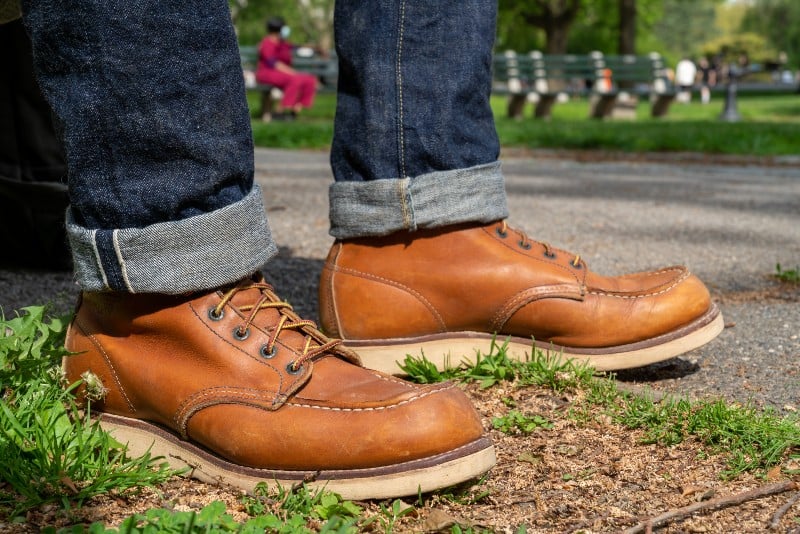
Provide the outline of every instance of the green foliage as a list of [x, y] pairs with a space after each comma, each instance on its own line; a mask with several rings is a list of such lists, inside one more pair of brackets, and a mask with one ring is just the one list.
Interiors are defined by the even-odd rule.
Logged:
[[561, 358], [557, 353], [544, 352], [532, 346], [533, 356], [520, 361], [509, 357], [507, 343], [499, 345], [493, 339], [488, 355], [477, 354], [473, 363], [439, 372], [435, 366], [426, 359], [407, 356], [401, 367], [413, 381], [424, 383], [433, 383], [452, 378], [463, 381], [479, 383], [481, 388], [489, 388], [501, 382], [515, 381], [520, 385], [542, 385], [559, 392], [588, 384], [593, 374], [592, 369], [582, 364]]
[[[337, 494], [332, 492], [309, 489], [305, 484], [293, 489], [287, 489], [280, 486], [273, 490], [265, 483], [260, 483], [256, 487], [252, 496], [243, 496], [242, 502], [248, 514], [252, 516], [268, 515], [275, 518], [283, 524], [292, 525], [296, 528], [304, 527], [309, 521], [326, 521], [325, 525], [328, 531], [353, 528], [361, 522], [356, 520], [363, 510], [357, 505], [351, 501], [345, 501]], [[285, 532], [294, 532], [297, 530], [285, 530]]]
[[795, 0], [754, 0], [749, 7], [742, 23], [742, 30], [755, 32], [766, 37], [773, 48], [786, 53], [789, 68], [800, 68], [800, 3]]
[[324, 491], [311, 491], [304, 485], [292, 490], [279, 487], [271, 491], [264, 482], [255, 488], [254, 496], [241, 499], [245, 509], [252, 517], [241, 525], [226, 512], [225, 503], [214, 501], [197, 512], [189, 511], [175, 511], [164, 509], [151, 509], [142, 514], [135, 514], [125, 519], [118, 529], [107, 529], [100, 523], [92, 524], [87, 530], [80, 526], [74, 527], [70, 532], [81, 534], [172, 534], [226, 533], [253, 534], [267, 532], [278, 534], [302, 534], [315, 532], [352, 534], [359, 531], [359, 526], [365, 526], [367, 522], [357, 517], [364, 511], [351, 501], [344, 501], [335, 493]]
[[530, 434], [539, 428], [548, 429], [553, 428], [553, 424], [545, 418], [539, 415], [528, 416], [517, 410], [512, 410], [504, 416], [492, 418], [492, 423], [494, 428], [506, 434], [513, 434], [520, 433], [526, 435]]
[[12, 509], [11, 515], [47, 502], [58, 502], [65, 508], [112, 489], [123, 491], [130, 488], [153, 485], [165, 480], [173, 474], [165, 464], [154, 466], [156, 459], [148, 455], [135, 459], [126, 459], [124, 448], [100, 428], [97, 422], [91, 419], [89, 411], [80, 412], [69, 390], [64, 389], [58, 363], [67, 352], [62, 348], [65, 331], [63, 319], [46, 319], [44, 309], [38, 306], [22, 309], [24, 314], [10, 320], [0, 317], [0, 374], [2, 396], [0, 400], [0, 477], [17, 493], [0, 495], [0, 506]]
[[658, 18], [652, 22], [652, 35], [658, 43], [661, 43], [663, 48], [656, 50], [669, 59], [673, 65], [683, 57], [690, 57], [698, 54], [700, 45], [708, 39], [711, 28], [713, 36], [717, 35], [713, 30], [716, 17], [716, 5], [722, 3], [718, 0], [662, 0], [660, 12]]
[[423, 384], [438, 383], [453, 378], [459, 377], [462, 374], [459, 368], [447, 366], [440, 372], [436, 365], [429, 361], [423, 353], [421, 358], [416, 358], [407, 356], [403, 363], [399, 364], [400, 368], [412, 381]]
[[[556, 355], [549, 356], [535, 349], [533, 357], [523, 361], [511, 360], [507, 354], [507, 345], [494, 345], [489, 354], [483, 357], [479, 354], [474, 366], [457, 368], [453, 377], [461, 380], [478, 382], [481, 387], [491, 387], [502, 382], [511, 382], [519, 387], [530, 385], [544, 386], [558, 392], [569, 390], [584, 392], [583, 399], [570, 409], [571, 416], [578, 421], [589, 421], [592, 407], [602, 407], [607, 415], [627, 428], [644, 430], [644, 442], [670, 446], [691, 438], [696, 439], [714, 453], [728, 455], [728, 468], [723, 476], [734, 477], [743, 472], [764, 470], [781, 462], [787, 454], [800, 458], [800, 425], [796, 417], [781, 418], [769, 411], [760, 411], [752, 407], [732, 405], [720, 400], [692, 401], [668, 399], [657, 402], [647, 396], [626, 394], [619, 391], [612, 377], [595, 377], [591, 367], [570, 361], [564, 361]], [[514, 408], [504, 416], [492, 418], [493, 427], [503, 432], [528, 434], [539, 428], [549, 428], [553, 425], [542, 416], [525, 414]], [[415, 363], [413, 358], [406, 357], [406, 367]], [[436, 375], [431, 372], [424, 379], [431, 382]], [[509, 399], [504, 402], [511, 407], [517, 403]]]
[[742, 54], [746, 55], [751, 63], [762, 64], [767, 61], [774, 61], [778, 56], [778, 51], [769, 44], [765, 36], [752, 32], [738, 32], [735, 34], [722, 36], [705, 41], [699, 51], [707, 57], [720, 56], [724, 63], [736, 62]]
[[406, 505], [402, 500], [397, 499], [392, 502], [391, 506], [386, 506], [385, 502], [380, 504], [380, 514], [378, 517], [378, 521], [385, 532], [389, 533], [393, 532], [396, 524], [399, 520], [407, 515], [414, 513], [415, 509], [413, 507]]
[[782, 418], [768, 410], [762, 411], [750, 406], [731, 405], [721, 400], [710, 400], [695, 402], [679, 399], [667, 399], [657, 402], [646, 396], [625, 395], [619, 406], [612, 414], [615, 420], [629, 428], [645, 430], [644, 442], [671, 445], [679, 443], [692, 436], [714, 452], [729, 454], [728, 467], [723, 476], [732, 478], [743, 472], [768, 468], [779, 463], [786, 454], [796, 454], [800, 449], [800, 426], [796, 418]]
[[62, 347], [66, 328], [64, 319], [52, 318], [45, 322], [45, 307], [28, 307], [21, 310], [22, 314], [7, 321], [0, 313], [0, 386], [3, 399], [32, 380], [40, 380], [45, 374], [55, 381], [58, 377], [53, 374], [62, 358], [68, 352]]
[[472, 481], [465, 483], [436, 492], [436, 494], [442, 500], [466, 506], [476, 504], [490, 495], [492, 491], [482, 488], [489, 475], [488, 473], [482, 476], [477, 482]]
[[775, 276], [780, 280], [784, 282], [791, 283], [800, 283], [800, 267], [796, 267], [793, 269], [783, 270], [779, 262], [776, 266], [776, 272]]
[[216, 500], [198, 511], [175, 511], [164, 509], [151, 509], [142, 514], [135, 514], [125, 519], [118, 529], [106, 528], [100, 523], [95, 523], [86, 529], [81, 526], [77, 526], [66, 532], [77, 534], [209, 534], [231, 533], [244, 534], [257, 534], [267, 532], [278, 534], [301, 534], [315, 532], [357, 533], [353, 520], [349, 522], [340, 517], [335, 517], [313, 530], [307, 527], [307, 518], [302, 515], [293, 515], [285, 519], [273, 514], [263, 515], [249, 519], [243, 524], [238, 523], [226, 511], [225, 504]]
[[510, 381], [518, 378], [524, 366], [519, 361], [510, 359], [507, 354], [507, 343], [499, 347], [493, 339], [489, 355], [484, 356], [478, 353], [474, 364], [461, 372], [461, 378], [466, 381], [475, 381], [479, 382], [481, 388], [488, 388], [502, 381]]

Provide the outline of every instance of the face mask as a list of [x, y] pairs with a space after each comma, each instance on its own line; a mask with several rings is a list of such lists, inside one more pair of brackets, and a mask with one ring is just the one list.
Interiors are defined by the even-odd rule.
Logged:
[[290, 36], [291, 30], [289, 26], [284, 26], [280, 29], [280, 34], [282, 39], [286, 39]]

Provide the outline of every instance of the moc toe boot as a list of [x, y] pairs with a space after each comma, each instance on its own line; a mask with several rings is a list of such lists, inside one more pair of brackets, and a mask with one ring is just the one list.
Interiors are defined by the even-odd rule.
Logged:
[[682, 266], [609, 278], [593, 273], [579, 256], [533, 241], [501, 221], [487, 225], [467, 225], [335, 242], [324, 265], [320, 285], [320, 313], [322, 330], [341, 339], [360, 355], [365, 366], [389, 373], [399, 373], [397, 355], [424, 356], [440, 369], [490, 352], [494, 342], [507, 343], [508, 355], [516, 359], [530, 358], [534, 346], [542, 351], [585, 362], [599, 370], [616, 370], [641, 366], [673, 357], [707, 343], [721, 332], [724, 321], [703, 283]]
[[312, 322], [299, 318], [259, 276], [231, 287], [202, 294], [181, 296], [84, 293], [68, 332], [66, 347], [75, 354], [65, 358], [64, 365], [69, 382], [82, 381], [76, 392], [109, 431], [134, 454], [150, 453], [162, 456], [175, 467], [190, 467], [191, 475], [204, 481], [229, 483], [250, 491], [260, 481], [290, 485], [302, 482], [326, 487], [349, 499], [383, 498], [415, 494], [456, 484], [486, 472], [495, 462], [494, 450], [468, 397], [451, 383], [419, 386], [361, 367], [355, 353], [321, 334]]

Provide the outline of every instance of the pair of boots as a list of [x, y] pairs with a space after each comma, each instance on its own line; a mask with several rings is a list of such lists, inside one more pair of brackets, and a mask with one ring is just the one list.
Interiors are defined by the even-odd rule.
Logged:
[[709, 342], [722, 330], [722, 317], [702, 283], [682, 266], [617, 277], [604, 277], [591, 272], [579, 256], [539, 243], [499, 221], [488, 225], [466, 225], [333, 243], [320, 282], [320, 317], [324, 331], [345, 341], [324, 336], [312, 322], [298, 317], [259, 275], [207, 293], [180, 296], [84, 293], [68, 333], [67, 347], [76, 353], [64, 361], [69, 381], [85, 380], [79, 394], [90, 398], [105, 427], [136, 454], [149, 448], [177, 466], [189, 465], [198, 479], [230, 483], [249, 490], [261, 480], [292, 484], [302, 480], [316, 482], [351, 499], [395, 497], [429, 491], [467, 480], [486, 472], [495, 462], [494, 450], [468, 397], [451, 383], [418, 386], [391, 376], [407, 354], [424, 355], [442, 367], [449, 357], [454, 364], [488, 350], [493, 336], [508, 342], [512, 356], [523, 357], [535, 346], [589, 362], [599, 370], [630, 368], [666, 359]]

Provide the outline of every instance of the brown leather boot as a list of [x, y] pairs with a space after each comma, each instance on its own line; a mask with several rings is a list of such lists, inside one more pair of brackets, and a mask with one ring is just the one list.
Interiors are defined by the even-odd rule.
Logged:
[[398, 233], [385, 237], [348, 240], [334, 243], [324, 266], [320, 286], [320, 312], [323, 331], [344, 339], [369, 368], [398, 373], [398, 354], [423, 355], [438, 366], [457, 365], [464, 359], [474, 359], [477, 351], [488, 354], [495, 333], [498, 345], [507, 341], [510, 356], [521, 359], [531, 354], [533, 339], [537, 348], [588, 362], [598, 370], [615, 370], [640, 366], [664, 360], [703, 345], [715, 337], [723, 328], [723, 319], [702, 282], [681, 266], [609, 278], [593, 273], [578, 256], [531, 240], [502, 221], [487, 225], [463, 225], [441, 229]]
[[494, 450], [467, 395], [450, 383], [422, 387], [360, 367], [357, 355], [320, 333], [311, 321], [300, 319], [259, 276], [229, 288], [191, 296], [138, 295], [102, 293], [84, 293], [68, 333], [67, 348], [79, 354], [64, 359], [69, 382], [85, 379], [78, 395], [90, 399], [92, 411], [100, 413], [101, 425], [138, 455], [149, 449], [177, 467], [189, 466], [193, 477], [206, 481], [220, 481], [251, 490], [260, 480], [290, 485], [302, 481], [325, 486], [349, 499], [382, 498], [413, 494], [452, 485], [484, 473], [495, 463]]

